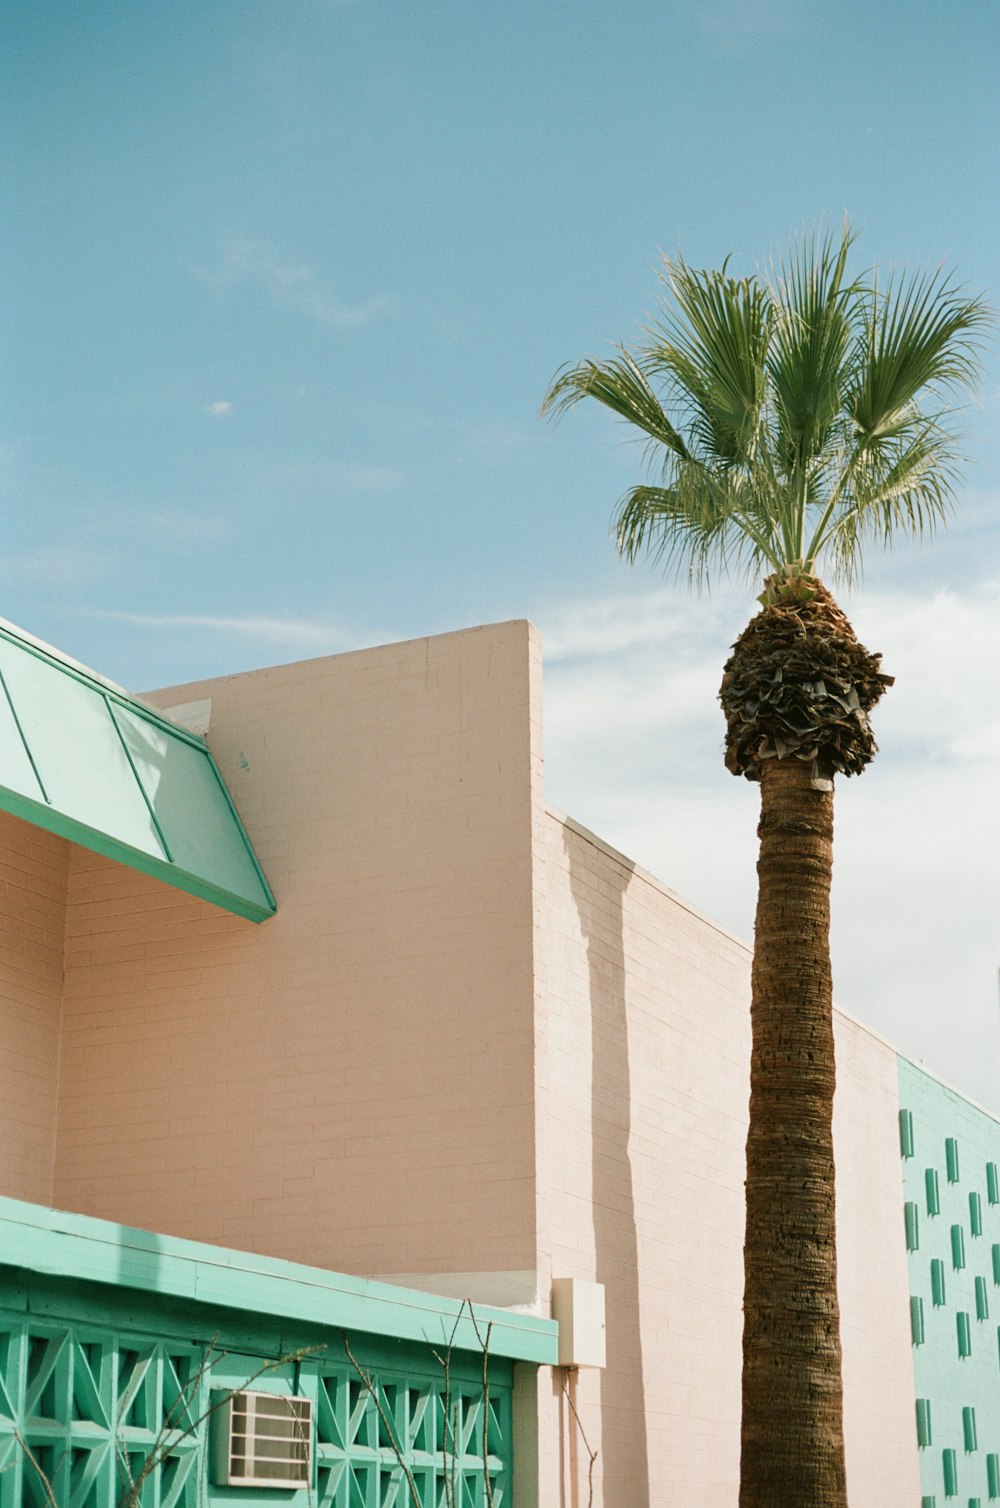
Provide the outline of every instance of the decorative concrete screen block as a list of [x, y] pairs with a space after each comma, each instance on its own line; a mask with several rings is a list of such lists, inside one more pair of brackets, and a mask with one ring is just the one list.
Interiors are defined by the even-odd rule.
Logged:
[[937, 1216], [940, 1212], [940, 1200], [939, 1177], [937, 1170], [929, 1167], [925, 1172], [926, 1203], [928, 1216]]
[[552, 1313], [559, 1325], [559, 1366], [587, 1366], [603, 1368], [606, 1364], [605, 1293], [604, 1284], [573, 1278], [557, 1278], [552, 1280]]
[[216, 1395], [213, 1422], [213, 1464], [215, 1481], [218, 1485], [289, 1489], [309, 1485], [311, 1478], [312, 1452], [312, 1401], [306, 1397], [281, 1395], [253, 1390]]
[[957, 1183], [960, 1177], [959, 1166], [959, 1151], [957, 1138], [947, 1137], [945, 1144], [947, 1175], [949, 1183]]

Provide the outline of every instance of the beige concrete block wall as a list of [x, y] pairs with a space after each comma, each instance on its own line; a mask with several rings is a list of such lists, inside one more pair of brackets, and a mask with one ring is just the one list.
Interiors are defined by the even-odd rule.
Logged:
[[[548, 921], [539, 980], [539, 1010], [546, 1015], [547, 1053], [538, 1060], [540, 1259], [556, 1275], [595, 1279], [607, 1285], [607, 1370], [542, 1375], [539, 1392], [540, 1503], [572, 1508], [586, 1504], [589, 1456], [565, 1391], [567, 1384], [591, 1449], [597, 1450], [595, 1504], [610, 1508], [728, 1508], [738, 1491], [744, 1149], [749, 1065], [749, 952], [744, 946], [575, 824], [550, 813], [541, 877]], [[838, 1043], [843, 1087], [836, 1111], [848, 1454], [852, 1508], [884, 1508], [917, 1492], [905, 1254], [901, 1234], [901, 1187], [895, 1135], [895, 1062], [890, 1049], [854, 1024], [839, 1020]]]
[[520, 621], [170, 689], [154, 697], [163, 706], [212, 698], [209, 740], [278, 900], [278, 916], [257, 927], [81, 850], [74, 850], [68, 901], [64, 1024], [55, 1200], [66, 1207], [168, 1232], [359, 1273], [433, 1273], [448, 1269], [533, 1271], [535, 1251], [533, 1024], [532, 760], [537, 646], [534, 629]]
[[55, 1138], [68, 843], [5, 813], [0, 813], [0, 1193], [45, 1204], [51, 1201]]

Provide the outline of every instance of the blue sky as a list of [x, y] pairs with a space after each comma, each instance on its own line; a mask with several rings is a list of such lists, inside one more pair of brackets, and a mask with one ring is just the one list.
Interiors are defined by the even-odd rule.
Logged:
[[[580, 409], [554, 431], [536, 417], [548, 380], [563, 362], [635, 337], [655, 299], [658, 250], [714, 266], [730, 251], [747, 270], [803, 227], [849, 214], [860, 228], [859, 262], [950, 263], [970, 286], [997, 294], [997, 5], [730, 0], [646, 3], [356, 0], [170, 0], [170, 4], [9, 0], [3, 15], [3, 511], [2, 614], [135, 689], [494, 620], [531, 616], [546, 639], [549, 797], [745, 936], [752, 925], [755, 795], [721, 770], [718, 667], [752, 605], [750, 592], [725, 587], [701, 602], [615, 560], [607, 520], [641, 460], [606, 414]], [[1000, 366], [994, 353], [968, 424], [970, 458], [957, 526], [943, 542], [873, 562], [848, 611], [898, 679], [878, 724], [884, 754], [864, 780], [841, 787], [836, 938], [837, 992], [845, 1006], [985, 1100], [1000, 1072], [996, 692], [1000, 467]]]

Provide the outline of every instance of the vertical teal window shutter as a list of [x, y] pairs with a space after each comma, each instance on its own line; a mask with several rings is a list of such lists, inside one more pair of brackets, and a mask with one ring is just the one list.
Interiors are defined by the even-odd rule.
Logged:
[[958, 1142], [956, 1138], [947, 1138], [945, 1143], [947, 1176], [949, 1182], [954, 1183], [959, 1182], [959, 1153]]

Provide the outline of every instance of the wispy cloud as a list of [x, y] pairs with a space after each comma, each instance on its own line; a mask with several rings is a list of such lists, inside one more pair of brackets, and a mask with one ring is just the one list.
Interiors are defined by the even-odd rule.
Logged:
[[689, 597], [680, 592], [665, 589], [646, 593], [618, 594], [584, 602], [569, 602], [556, 609], [545, 625], [545, 655], [549, 661], [620, 655], [624, 651], [670, 644], [674, 655], [696, 643], [722, 643], [726, 634], [738, 632], [746, 615], [747, 594], [734, 588], [724, 588], [711, 596]]
[[360, 647], [361, 643], [372, 643], [375, 636], [369, 636], [364, 639], [324, 620], [263, 615], [149, 614], [114, 611], [103, 611], [94, 615], [109, 620], [118, 621], [159, 631], [175, 632], [179, 629], [189, 629], [250, 638], [263, 643], [330, 653], [340, 652]]
[[338, 298], [325, 288], [312, 267], [306, 263], [282, 261], [248, 238], [231, 242], [220, 264], [198, 267], [198, 275], [206, 281], [225, 286], [244, 284], [262, 289], [278, 304], [294, 309], [335, 328], [348, 329], [365, 325], [388, 309], [392, 300], [386, 295], [380, 294], [358, 303], [348, 303]]
[[228, 400], [220, 400], [211, 403], [204, 406], [203, 412], [211, 417], [220, 418], [225, 418], [229, 417], [233, 414], [234, 408], [233, 403]]

